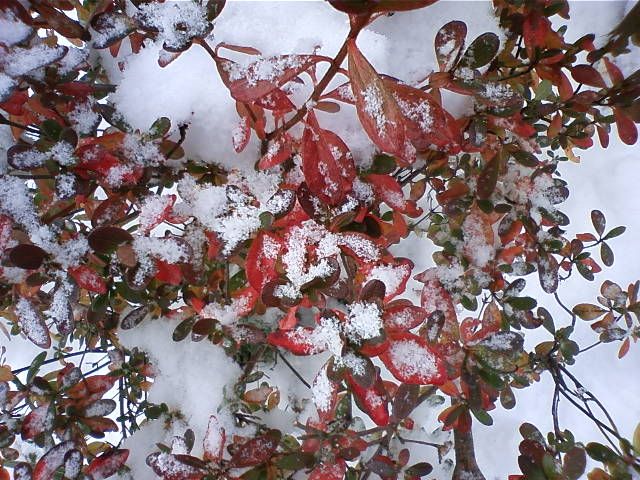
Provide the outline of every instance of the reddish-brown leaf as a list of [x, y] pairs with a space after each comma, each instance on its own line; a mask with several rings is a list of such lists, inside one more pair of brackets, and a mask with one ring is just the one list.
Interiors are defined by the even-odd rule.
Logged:
[[264, 434], [247, 441], [238, 447], [228, 464], [234, 468], [248, 467], [261, 464], [269, 460], [276, 450], [279, 444], [281, 436], [281, 432], [277, 430], [270, 430]]
[[404, 305], [400, 305], [386, 308], [383, 315], [383, 319], [385, 327], [391, 330], [395, 330], [408, 331], [422, 324], [427, 317], [427, 312], [420, 307], [413, 305]]
[[349, 72], [352, 90], [355, 97], [357, 114], [365, 131], [374, 144], [383, 151], [392, 154], [407, 163], [412, 163], [415, 159], [415, 150], [407, 139], [402, 115], [395, 100], [376, 71], [358, 49], [354, 40], [348, 40]]
[[451, 21], [440, 28], [435, 37], [435, 48], [436, 56], [441, 72], [450, 71], [455, 65], [462, 49], [464, 45], [467, 32], [467, 27], [465, 23], [461, 21]]
[[226, 435], [225, 430], [218, 419], [215, 415], [211, 415], [209, 419], [206, 435], [203, 441], [204, 455], [204, 459], [209, 461], [218, 462], [222, 459], [224, 452], [224, 448], [226, 440]]
[[346, 462], [341, 458], [336, 458], [333, 462], [320, 464], [313, 469], [309, 475], [309, 480], [343, 480], [346, 470]]
[[282, 55], [273, 57], [262, 58], [251, 64], [245, 69], [226, 59], [218, 59], [225, 60], [226, 65], [230, 65], [230, 69], [225, 72], [232, 97], [241, 102], [253, 102], [267, 95], [319, 62], [332, 60], [326, 57], [318, 55]]
[[461, 141], [460, 132], [453, 117], [447, 112], [427, 92], [390, 80], [385, 80], [384, 84], [392, 94], [397, 103], [406, 127], [406, 135], [418, 151], [424, 151], [433, 146], [455, 153], [459, 148]]
[[365, 387], [360, 384], [357, 380], [353, 378], [348, 372], [346, 377], [357, 404], [359, 408], [367, 414], [376, 425], [381, 426], [386, 426], [389, 422], [389, 411], [388, 407], [389, 403], [385, 389], [381, 379], [376, 372], [376, 377], [371, 386]]
[[103, 278], [93, 269], [85, 265], [78, 265], [80, 266], [71, 267], [67, 270], [79, 287], [99, 294], [105, 294], [107, 291], [107, 287]]
[[246, 274], [248, 282], [257, 292], [261, 293], [263, 288], [266, 283], [276, 280], [278, 276], [276, 269], [277, 260], [283, 247], [282, 239], [274, 233], [262, 230], [252, 242], [247, 254], [246, 263]]
[[625, 144], [629, 145], [633, 145], [637, 142], [638, 138], [638, 133], [637, 128], [633, 121], [626, 113], [619, 109], [614, 108], [616, 124], [618, 132], [619, 137]]
[[49, 429], [53, 426], [54, 412], [49, 407], [49, 403], [46, 403], [32, 410], [24, 419], [21, 429], [21, 435], [23, 440], [33, 439], [37, 435]]
[[282, 163], [292, 156], [291, 139], [286, 133], [284, 135], [273, 140], [270, 144], [265, 154], [261, 158], [258, 165], [258, 168], [263, 169], [269, 169]]
[[241, 117], [238, 124], [232, 133], [232, 141], [234, 150], [238, 153], [242, 152], [248, 143], [250, 138], [250, 128], [249, 117]]
[[64, 464], [65, 455], [75, 447], [73, 441], [66, 441], [51, 448], [37, 463], [33, 471], [32, 480], [51, 480], [56, 470]]
[[576, 65], [570, 69], [572, 77], [579, 83], [599, 88], [606, 88], [606, 84], [600, 73], [593, 67], [589, 65], [583, 64], [581, 65]]
[[416, 207], [415, 201], [406, 199], [400, 185], [396, 179], [388, 175], [378, 174], [368, 174], [366, 179], [372, 186], [376, 196], [382, 201], [386, 203], [391, 209], [399, 211], [413, 217], [419, 216], [422, 210]]
[[332, 206], [341, 203], [347, 191], [349, 191], [356, 172], [351, 154], [345, 143], [334, 133], [320, 128], [314, 113], [310, 112], [307, 117], [307, 121], [302, 140], [302, 167], [306, 182], [310, 191], [324, 202]]
[[203, 462], [197, 458], [189, 455], [164, 453], [156, 452], [147, 457], [146, 462], [153, 470], [157, 474], [164, 480], [200, 480], [205, 474]]
[[447, 379], [444, 361], [433, 352], [422, 338], [407, 332], [389, 332], [389, 348], [379, 356], [382, 361], [396, 379], [409, 384], [428, 385], [442, 385]]
[[100, 480], [105, 479], [116, 473], [126, 462], [129, 455], [129, 450], [125, 449], [112, 449], [97, 457], [91, 461], [85, 472], [88, 475], [94, 480]]
[[298, 327], [291, 330], [278, 330], [269, 334], [267, 340], [270, 344], [284, 348], [295, 355], [309, 355], [322, 352], [327, 348], [323, 345], [316, 344], [313, 334], [314, 329], [309, 327]]

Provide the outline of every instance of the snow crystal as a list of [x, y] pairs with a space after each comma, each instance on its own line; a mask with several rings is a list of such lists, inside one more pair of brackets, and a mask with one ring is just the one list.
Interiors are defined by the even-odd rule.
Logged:
[[362, 358], [361, 358], [350, 352], [349, 352], [342, 356], [339, 363], [343, 365], [351, 371], [353, 375], [360, 376], [364, 375], [366, 370], [366, 361]]
[[53, 62], [62, 56], [63, 51], [63, 47], [50, 47], [44, 43], [27, 48], [14, 48], [2, 61], [4, 68], [4, 72], [8, 75], [15, 78], [32, 72], [37, 69]]
[[56, 192], [57, 196], [61, 199], [65, 199], [70, 198], [74, 196], [76, 192], [76, 178], [73, 174], [66, 173], [62, 174], [58, 174], [56, 177]]
[[348, 319], [344, 326], [345, 334], [353, 341], [358, 342], [377, 337], [382, 329], [382, 323], [381, 312], [378, 306], [374, 303], [357, 302], [351, 305], [350, 308]]
[[81, 135], [90, 135], [99, 124], [101, 119], [100, 115], [93, 110], [93, 102], [88, 101], [86, 102], [76, 104], [74, 109], [69, 112], [68, 117], [71, 121], [76, 132]]
[[201, 311], [201, 316], [204, 318], [212, 318], [217, 320], [223, 325], [229, 325], [235, 322], [239, 317], [242, 312], [246, 312], [249, 304], [249, 298], [245, 296], [237, 298], [234, 298], [229, 305], [223, 305], [216, 302], [207, 304]]
[[141, 206], [138, 218], [141, 230], [148, 233], [158, 222], [167, 208], [171, 203], [173, 197], [165, 196], [155, 196], [151, 195], [146, 197]]
[[331, 405], [332, 396], [334, 391], [333, 382], [329, 379], [325, 367], [318, 372], [315, 378], [311, 389], [313, 401], [319, 411], [328, 411]]
[[297, 55], [289, 55], [287, 56], [278, 56], [261, 58], [254, 62], [246, 68], [241, 67], [236, 64], [226, 64], [226, 68], [232, 81], [236, 80], [245, 79], [248, 85], [252, 86], [256, 85], [258, 81], [272, 81], [282, 76], [286, 70], [299, 67], [302, 63], [301, 57]]
[[135, 237], [133, 244], [134, 250], [139, 257], [146, 257], [151, 256], [162, 260], [171, 264], [188, 261], [189, 257], [186, 248], [176, 240], [171, 238], [143, 237]]
[[4, 73], [0, 72], [0, 98], [5, 96], [16, 87], [17, 83], [16, 81]]
[[158, 166], [164, 161], [164, 157], [155, 144], [151, 141], [145, 140], [134, 134], [128, 134], [124, 137], [123, 146], [127, 158], [136, 164], [142, 166]]
[[[337, 243], [337, 236], [329, 232], [323, 227], [308, 219], [300, 225], [292, 228], [285, 241], [285, 253], [282, 258], [287, 277], [290, 281], [290, 285], [280, 285], [276, 290], [276, 295], [285, 296], [291, 298], [296, 298], [300, 296], [300, 288], [305, 284], [317, 278], [325, 278], [333, 272], [331, 265], [327, 259], [340, 253]], [[307, 248], [311, 245], [318, 245], [316, 253], [317, 261], [307, 266]]]
[[403, 114], [410, 119], [418, 124], [423, 131], [430, 131], [433, 126], [433, 119], [431, 115], [431, 109], [429, 104], [425, 101], [419, 103], [415, 105], [403, 100], [399, 96], [395, 95], [394, 96]]
[[0, 43], [10, 46], [19, 42], [28, 37], [32, 29], [18, 18], [15, 15], [11, 10], [7, 9], [2, 11], [2, 16], [0, 16]]
[[487, 242], [482, 225], [474, 215], [468, 215], [463, 223], [462, 228], [464, 237], [465, 249], [465, 253], [471, 256], [471, 260], [475, 266], [482, 268], [488, 264], [495, 256], [495, 247]]
[[25, 334], [38, 345], [43, 345], [49, 343], [49, 334], [47, 329], [42, 324], [42, 320], [35, 306], [29, 301], [24, 298], [20, 298], [17, 302], [15, 308], [15, 312], [20, 322], [21, 327]]
[[159, 30], [159, 40], [170, 48], [181, 48], [191, 37], [207, 35], [210, 26], [206, 18], [206, 10], [204, 6], [196, 2], [189, 1], [187, 2], [145, 3], [139, 5], [135, 13], [146, 25]]
[[410, 275], [410, 267], [406, 264], [402, 264], [398, 266], [390, 265], [378, 265], [371, 270], [364, 283], [374, 280], [380, 280], [385, 284], [386, 290], [386, 296], [396, 293], [400, 287], [402, 280]]
[[70, 47], [67, 53], [58, 63], [59, 67], [58, 71], [60, 75], [65, 75], [71, 72], [76, 69], [79, 65], [87, 61], [89, 57], [89, 50], [83, 49]]
[[389, 350], [390, 359], [393, 364], [403, 375], [408, 376], [429, 374], [435, 370], [435, 362], [432, 354], [414, 340], [402, 340], [393, 342]]
[[375, 85], [371, 84], [363, 91], [364, 111], [375, 121], [378, 132], [382, 135], [385, 133], [387, 120], [383, 110], [383, 104], [380, 91]]

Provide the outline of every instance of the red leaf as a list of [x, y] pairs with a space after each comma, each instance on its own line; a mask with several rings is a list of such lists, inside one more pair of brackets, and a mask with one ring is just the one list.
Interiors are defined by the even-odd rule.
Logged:
[[114, 432], [118, 431], [118, 426], [114, 421], [109, 418], [103, 417], [91, 417], [89, 418], [84, 418], [82, 421], [90, 430], [93, 434], [101, 434], [107, 432]]
[[246, 259], [246, 274], [248, 282], [256, 291], [261, 293], [263, 288], [266, 283], [276, 280], [278, 276], [276, 269], [277, 260], [283, 247], [283, 241], [276, 234], [262, 230], [251, 244]]
[[408, 331], [422, 324], [427, 317], [427, 312], [420, 307], [413, 305], [400, 305], [385, 309], [383, 316], [384, 325], [386, 329], [395, 330]]
[[320, 464], [313, 469], [309, 475], [309, 480], [343, 480], [346, 470], [346, 462], [341, 458], [336, 458], [333, 462]]
[[267, 340], [270, 344], [284, 348], [295, 355], [309, 355], [322, 352], [327, 348], [323, 345], [314, 344], [313, 328], [307, 327], [298, 327], [291, 330], [278, 330], [269, 334]]
[[385, 80], [385, 85], [392, 93], [398, 105], [406, 126], [406, 135], [418, 151], [425, 151], [433, 145], [442, 149], [450, 150], [454, 153], [459, 150], [461, 141], [459, 129], [454, 118], [447, 112], [427, 92], [390, 80]]
[[258, 99], [255, 103], [264, 109], [274, 111], [281, 115], [295, 109], [295, 105], [289, 98], [285, 92], [278, 88]]
[[384, 301], [387, 302], [405, 291], [406, 285], [412, 271], [414, 264], [409, 259], [403, 258], [395, 258], [393, 263], [380, 265], [375, 266], [368, 275], [367, 280], [377, 279], [382, 281], [386, 287], [385, 292]]
[[139, 219], [141, 230], [144, 234], [146, 234], [169, 217], [173, 206], [176, 200], [176, 195], [172, 194], [171, 195], [161, 196], [151, 196], [143, 203], [140, 210]]
[[307, 121], [302, 140], [302, 167], [309, 190], [324, 202], [333, 206], [340, 203], [351, 186], [356, 173], [354, 163], [348, 148], [340, 138], [332, 132], [319, 128], [314, 112], [310, 112], [307, 117]]
[[67, 270], [79, 287], [99, 294], [105, 294], [107, 291], [107, 287], [104, 280], [96, 271], [85, 265], [78, 265], [80, 266], [71, 267]]
[[633, 145], [637, 142], [638, 138], [638, 133], [637, 128], [632, 119], [625, 113], [621, 109], [614, 108], [616, 124], [618, 132], [619, 137], [625, 144], [629, 145]]
[[147, 456], [146, 462], [153, 470], [157, 475], [161, 476], [163, 480], [200, 480], [205, 474], [202, 466], [202, 462], [198, 459], [189, 455], [163, 453], [157, 452]]
[[238, 447], [229, 462], [229, 465], [234, 468], [248, 467], [258, 465], [269, 460], [276, 450], [279, 444], [281, 436], [281, 432], [277, 430], [271, 430], [263, 435], [249, 440]]
[[225, 430], [215, 415], [211, 415], [209, 419], [207, 430], [203, 443], [204, 453], [204, 459], [209, 461], [218, 462], [222, 459], [224, 452], [224, 448], [226, 440], [226, 435]]
[[551, 30], [551, 23], [549, 19], [536, 10], [534, 10], [525, 17], [522, 28], [524, 41], [529, 58], [534, 58], [535, 47], [544, 47], [546, 38]]
[[433, 352], [422, 338], [410, 333], [389, 332], [389, 348], [379, 356], [382, 361], [395, 378], [405, 383], [423, 385], [429, 384], [441, 386], [447, 379], [444, 362]]
[[392, 176], [381, 174], [368, 174], [366, 179], [372, 186], [376, 196], [382, 201], [386, 203], [391, 209], [399, 211], [413, 217], [419, 216], [422, 210], [416, 207], [415, 201], [406, 199], [399, 183]]
[[93, 480], [100, 480], [108, 478], [117, 472], [126, 462], [129, 455], [129, 450], [125, 449], [112, 449], [93, 459], [85, 471]]
[[606, 84], [600, 73], [596, 69], [589, 65], [584, 64], [582, 65], [576, 65], [570, 69], [573, 79], [579, 83], [599, 88], [606, 88]]
[[23, 107], [29, 98], [27, 90], [19, 90], [14, 92], [5, 102], [0, 103], [0, 108], [8, 113], [12, 115], [20, 115], [24, 114]]
[[338, 383], [333, 381], [327, 374], [327, 364], [317, 373], [312, 386], [313, 400], [317, 410], [319, 419], [324, 422], [329, 422], [334, 418], [336, 403], [337, 405], [337, 396], [339, 385]]
[[259, 169], [268, 169], [278, 165], [290, 158], [292, 154], [291, 141], [290, 137], [286, 134], [272, 141], [268, 148], [266, 153], [260, 159], [258, 166]]
[[32, 480], [51, 480], [54, 474], [59, 467], [63, 465], [65, 456], [68, 452], [75, 448], [73, 441], [66, 441], [51, 448], [37, 463], [33, 471]]
[[629, 338], [625, 338], [619, 350], [618, 354], [618, 358], [622, 358], [628, 353], [630, 345], [630, 340]]
[[226, 75], [229, 80], [229, 87], [232, 97], [241, 102], [253, 102], [268, 94], [316, 64], [322, 61], [332, 61], [328, 57], [316, 55], [282, 55], [272, 57], [262, 58], [251, 64], [245, 69], [226, 59], [226, 65], [231, 65], [231, 69], [226, 71]]
[[168, 263], [164, 260], [156, 259], [156, 272], [155, 277], [158, 281], [172, 285], [179, 285], [182, 283], [183, 277], [181, 266], [177, 264], [172, 264]]
[[389, 422], [388, 399], [381, 379], [379, 375], [370, 387], [364, 387], [357, 382], [348, 372], [347, 374], [347, 380], [358, 405], [371, 419], [377, 426], [386, 426]]
[[75, 404], [78, 406], [85, 406], [93, 403], [104, 395], [108, 391], [112, 388], [117, 379], [117, 377], [105, 375], [94, 375], [80, 381], [66, 391], [66, 395], [71, 399], [75, 400]]
[[365, 131], [374, 144], [383, 151], [387, 152], [396, 156], [407, 163], [412, 163], [415, 159], [415, 150], [406, 137], [405, 128], [401, 112], [395, 100], [386, 88], [384, 83], [375, 70], [358, 49], [354, 40], [348, 40], [349, 72], [352, 90], [355, 97], [357, 114]]
[[49, 403], [46, 403], [32, 410], [25, 418], [22, 424], [21, 431], [22, 440], [27, 440], [32, 439], [39, 434], [49, 429], [53, 426], [54, 414], [49, 407]]
[[620, 83], [624, 81], [624, 76], [618, 66], [613, 63], [609, 58], [605, 57], [603, 58], [607, 72], [613, 85]]
[[232, 134], [232, 139], [234, 150], [238, 153], [242, 152], [248, 143], [250, 138], [250, 126], [249, 117], [244, 116], [240, 118], [239, 123], [233, 131]]
[[446, 72], [451, 70], [455, 65], [465, 41], [467, 33], [467, 27], [465, 23], [461, 21], [451, 21], [440, 28], [435, 37], [435, 50], [437, 59], [441, 72]]
[[51, 345], [51, 338], [46, 324], [39, 309], [31, 301], [21, 297], [16, 304], [15, 313], [19, 320], [21, 328], [24, 333], [31, 342], [42, 348], [49, 348]]

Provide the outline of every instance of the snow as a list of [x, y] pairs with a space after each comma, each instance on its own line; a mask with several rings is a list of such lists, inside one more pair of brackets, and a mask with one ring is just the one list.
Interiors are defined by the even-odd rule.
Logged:
[[357, 302], [350, 305], [348, 319], [344, 326], [345, 334], [354, 342], [359, 343], [365, 340], [374, 338], [380, 335], [382, 327], [382, 321], [380, 308], [374, 303]]
[[194, 430], [196, 440], [193, 453], [200, 456], [203, 451], [203, 443], [210, 416], [215, 414], [229, 435], [238, 432], [225, 405], [225, 392], [231, 392], [230, 388], [241, 373], [240, 367], [227, 357], [223, 349], [206, 341], [194, 342], [189, 338], [179, 342], [173, 342], [172, 333], [180, 320], [162, 318], [144, 322], [132, 329], [119, 331], [119, 337], [126, 348], [138, 348], [148, 353], [156, 374], [149, 395], [149, 401], [155, 403], [166, 403], [170, 411], [180, 411], [185, 421], [175, 420], [168, 422], [169, 428], [165, 430], [165, 418], [150, 421], [125, 441], [124, 448], [131, 448], [130, 459], [131, 477], [136, 480], [151, 479], [155, 477], [145, 462], [146, 456], [156, 450], [155, 444], [160, 441], [170, 445], [173, 434], [183, 434], [188, 426]]
[[2, 10], [2, 15], [0, 18], [0, 43], [10, 46], [23, 40], [30, 35], [32, 29], [18, 18], [15, 15], [10, 9]]
[[391, 361], [396, 368], [400, 371], [403, 376], [409, 377], [415, 375], [429, 375], [430, 372], [435, 372], [436, 368], [435, 361], [432, 354], [421, 345], [414, 340], [401, 340], [392, 342], [388, 352]]

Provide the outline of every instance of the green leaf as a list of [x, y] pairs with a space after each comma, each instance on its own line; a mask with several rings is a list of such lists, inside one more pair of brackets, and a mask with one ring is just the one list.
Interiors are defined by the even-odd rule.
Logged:
[[515, 396], [511, 387], [508, 386], [500, 392], [500, 401], [502, 405], [505, 409], [511, 409], [515, 407], [516, 403]]
[[31, 381], [31, 379], [35, 376], [46, 359], [47, 353], [46, 351], [43, 351], [34, 358], [28, 370], [26, 381], [28, 385]]
[[524, 151], [517, 151], [512, 154], [513, 158], [519, 163], [524, 166], [532, 168], [536, 167], [539, 163], [535, 155], [531, 153]]
[[604, 462], [612, 462], [616, 461], [618, 457], [615, 452], [608, 447], [604, 445], [600, 444], [596, 442], [591, 442], [586, 445], [586, 451], [589, 456], [593, 459], [597, 461]]
[[500, 41], [498, 36], [494, 33], [490, 32], [486, 32], [476, 38], [467, 49], [460, 63], [460, 65], [473, 69], [479, 68], [489, 63], [497, 55], [500, 45]]
[[195, 322], [195, 317], [190, 317], [181, 322], [175, 329], [172, 336], [173, 341], [178, 342], [186, 338], [189, 334]]
[[396, 162], [394, 157], [386, 154], [379, 154], [374, 157], [371, 172], [377, 174], [390, 174], [395, 170], [396, 166]]
[[613, 265], [614, 261], [614, 255], [613, 251], [608, 244], [602, 242], [600, 252], [601, 258], [604, 264], [609, 267]]
[[541, 101], [547, 99], [553, 92], [553, 84], [548, 80], [542, 80], [537, 88], [535, 96], [535, 100]]
[[616, 237], [621, 235], [626, 231], [626, 227], [624, 226], [618, 226], [613, 229], [606, 234], [603, 238], [604, 240], [608, 240]]
[[597, 233], [601, 236], [604, 232], [606, 225], [606, 220], [604, 215], [601, 211], [597, 210], [593, 210], [591, 213], [591, 219], [595, 229]]
[[516, 310], [527, 311], [532, 309], [537, 306], [537, 301], [530, 297], [511, 297], [505, 301]]
[[171, 122], [169, 118], [165, 117], [160, 117], [154, 122], [150, 128], [149, 133], [150, 136], [155, 139], [160, 138], [167, 134], [171, 127]]
[[472, 409], [471, 410], [476, 419], [486, 426], [490, 426], [493, 424], [493, 420], [491, 416], [485, 411], [481, 409], [474, 409], [476, 408]]
[[315, 459], [313, 454], [308, 452], [296, 452], [288, 454], [282, 456], [276, 460], [276, 464], [280, 469], [295, 471], [313, 467], [315, 463]]
[[583, 320], [593, 320], [598, 318], [608, 311], [596, 305], [584, 303], [575, 306], [572, 308], [573, 313]]

